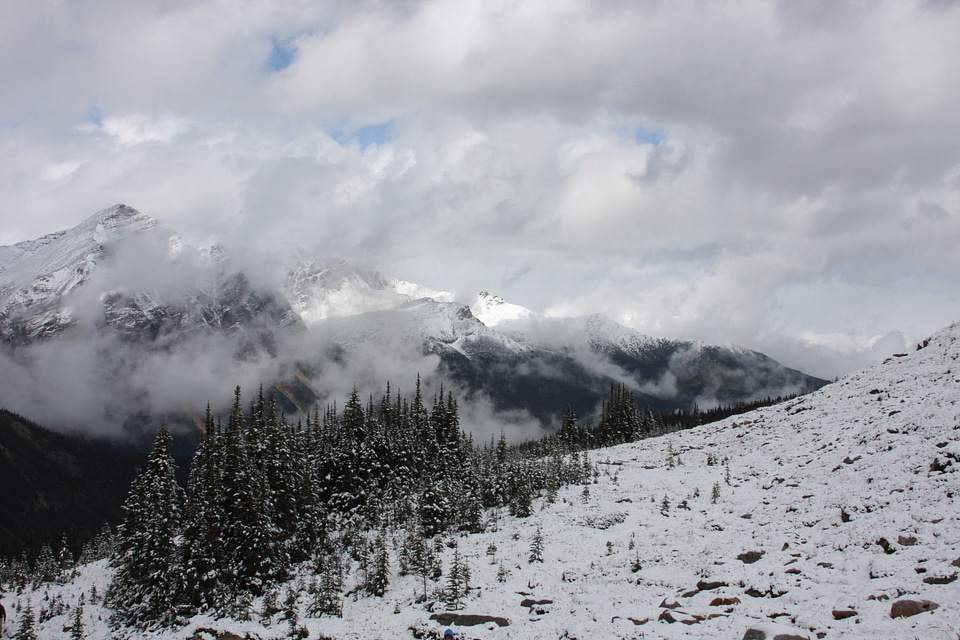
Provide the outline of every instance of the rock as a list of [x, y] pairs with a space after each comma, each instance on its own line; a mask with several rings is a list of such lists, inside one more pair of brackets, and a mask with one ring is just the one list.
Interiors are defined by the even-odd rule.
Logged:
[[960, 567], [960, 558], [958, 558], [952, 562], [951, 565], [952, 566], [956, 567]]
[[665, 598], [659, 605], [660, 608], [671, 609], [676, 609], [680, 608], [681, 604], [676, 600], [671, 600], [669, 601]]
[[898, 600], [891, 605], [890, 618], [904, 618], [912, 616], [939, 608], [939, 604], [928, 600]]
[[756, 562], [763, 557], [764, 553], [763, 551], [748, 551], [738, 555], [736, 558], [745, 564], [751, 564]]
[[841, 620], [856, 616], [857, 615], [857, 611], [850, 609], [840, 609], [832, 611], [833, 618], [836, 620]]
[[709, 581], [701, 580], [696, 584], [698, 591], [707, 591], [716, 589], [728, 586], [728, 584], [724, 582], [720, 581]]
[[537, 600], [528, 598], [526, 598], [521, 601], [520, 606], [526, 608], [534, 606], [547, 605], [553, 604], [553, 601], [549, 599], [541, 599]]
[[736, 597], [725, 598], [723, 597], [717, 597], [710, 602], [710, 606], [729, 606], [733, 605], [740, 604], [741, 601]]
[[898, 543], [902, 546], [911, 546], [916, 545], [917, 541], [917, 537], [900, 535], [898, 537]]
[[942, 585], [949, 584], [956, 581], [958, 576], [957, 572], [947, 576], [930, 576], [923, 578], [923, 582], [927, 584], [934, 585]]
[[883, 549], [886, 554], [892, 554], [897, 550], [884, 538], [882, 537], [875, 542]]
[[472, 626], [483, 625], [490, 622], [494, 623], [501, 627], [509, 626], [509, 621], [505, 618], [494, 616], [474, 614], [439, 613], [430, 616], [429, 620], [436, 620], [441, 626], [450, 626], [454, 625], [461, 626]]
[[658, 618], [659, 621], [666, 622], [672, 624], [677, 622], [689, 625], [698, 624], [701, 620], [695, 616], [679, 611], [663, 610]]
[[774, 623], [763, 622], [753, 623], [745, 633], [742, 640], [811, 640], [810, 635], [803, 631], [797, 629]]

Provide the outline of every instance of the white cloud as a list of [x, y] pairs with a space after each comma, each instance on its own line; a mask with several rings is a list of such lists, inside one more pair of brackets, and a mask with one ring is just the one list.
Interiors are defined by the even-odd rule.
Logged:
[[[440, 0], [393, 3], [160, 2], [34, 3], [0, 6], [0, 223], [0, 243], [11, 243], [72, 225], [96, 210], [122, 201], [160, 218], [186, 235], [239, 247], [266, 279], [278, 253], [300, 245], [326, 256], [343, 255], [408, 280], [468, 293], [487, 288], [528, 307], [565, 313], [606, 312], [654, 334], [736, 342], [802, 361], [804, 344], [838, 369], [856, 363], [846, 344], [866, 358], [880, 357], [863, 337], [925, 333], [960, 316], [956, 292], [960, 283], [960, 119], [960, 8], [923, 2], [801, 3], [752, 0], [740, 3]], [[268, 65], [277, 42], [291, 50], [290, 65], [275, 72]], [[804, 338], [835, 334], [847, 339], [826, 343]]]

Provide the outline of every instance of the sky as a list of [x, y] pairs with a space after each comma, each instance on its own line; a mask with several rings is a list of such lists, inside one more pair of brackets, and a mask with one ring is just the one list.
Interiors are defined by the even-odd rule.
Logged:
[[912, 346], [960, 315], [960, 4], [943, 1], [856, 2], [495, 0], [351, 1], [101, 0], [8, 1], [0, 6], [0, 244], [10, 244], [73, 226], [102, 208], [123, 202], [159, 219], [196, 243], [220, 243], [270, 278], [294, 250], [345, 259], [386, 275], [469, 296], [485, 289], [541, 313], [566, 316], [600, 312], [651, 335], [744, 346], [816, 375], [833, 378]]

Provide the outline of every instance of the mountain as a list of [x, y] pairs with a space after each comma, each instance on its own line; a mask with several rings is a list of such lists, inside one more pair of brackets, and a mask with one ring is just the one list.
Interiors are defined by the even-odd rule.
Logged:
[[[448, 626], [464, 637], [489, 640], [592, 637], [865, 639], [870, 638], [952, 638], [960, 626], [960, 508], [960, 412], [956, 401], [960, 384], [960, 323], [932, 335], [918, 350], [848, 376], [806, 396], [685, 431], [591, 452], [601, 471], [592, 483], [562, 487], [554, 496], [536, 496], [530, 517], [520, 518], [490, 512], [485, 533], [444, 536], [438, 548], [443, 575], [427, 581], [431, 594], [443, 589], [455, 557], [470, 568], [470, 589], [458, 610], [448, 611], [433, 596], [421, 602], [422, 578], [397, 572], [397, 545], [403, 532], [387, 531], [391, 578], [382, 598], [354, 589], [362, 570], [359, 561], [346, 563], [342, 617], [310, 615], [307, 590], [317, 572], [309, 562], [278, 593], [293, 588], [296, 619], [310, 637], [439, 637]], [[275, 637], [290, 630], [286, 614], [239, 619], [194, 616], [175, 629], [140, 632], [138, 636], [159, 640], [188, 637]], [[77, 602], [81, 594], [104, 593], [113, 572], [105, 560], [81, 567], [68, 584], [31, 586], [4, 596], [8, 611], [20, 611], [29, 602]], [[101, 600], [89, 599], [81, 618], [89, 638], [114, 635]], [[37, 625], [40, 637], [53, 636], [72, 623], [73, 609], [50, 609]], [[259, 614], [266, 603], [257, 597], [251, 607]]]
[[[121, 449], [110, 443], [55, 433], [6, 410], [0, 410], [0, 498], [0, 557], [19, 557], [25, 551], [35, 552], [43, 542], [55, 548], [64, 536], [72, 546], [83, 540], [90, 540], [106, 524], [113, 526], [122, 518], [121, 505], [138, 470], [146, 464], [146, 456], [140, 452]], [[189, 467], [189, 459], [180, 458], [183, 475]]]
[[0, 249], [0, 365], [14, 382], [0, 392], [0, 405], [64, 430], [118, 434], [152, 432], [160, 418], [188, 426], [211, 398], [225, 398], [237, 383], [248, 388], [263, 384], [279, 398], [285, 412], [297, 413], [344, 395], [354, 384], [366, 393], [379, 392], [386, 382], [421, 375], [429, 392], [445, 385], [479, 408], [474, 414], [512, 415], [523, 424], [555, 425], [568, 405], [585, 419], [596, 415], [612, 384], [626, 384], [644, 404], [665, 412], [809, 392], [825, 383], [751, 351], [646, 337], [599, 314], [576, 319], [545, 317], [485, 291], [465, 302], [455, 294], [392, 278], [333, 259], [296, 253], [276, 279], [258, 272], [256, 282], [219, 247], [191, 247], [172, 229], [126, 205], [117, 205], [97, 213], [74, 228]]

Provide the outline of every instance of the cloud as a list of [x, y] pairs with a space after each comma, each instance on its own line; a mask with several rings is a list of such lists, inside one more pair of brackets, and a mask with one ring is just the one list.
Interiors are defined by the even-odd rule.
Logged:
[[[9, 244], [71, 226], [98, 209], [123, 201], [157, 217], [197, 244], [222, 243], [261, 281], [276, 281], [283, 258], [299, 247], [324, 258], [339, 255], [398, 277], [467, 296], [485, 288], [533, 309], [574, 315], [599, 311], [653, 334], [771, 349], [791, 365], [815, 361], [819, 376], [877, 360], [872, 336], [926, 334], [958, 317], [960, 223], [960, 84], [960, 8], [931, 2], [799, 3], [754, 0], [741, 3], [429, 0], [405, 2], [276, 3], [258, 0], [230, 6], [205, 0], [158, 2], [38, 3], [0, 10], [0, 181], [0, 243]], [[806, 340], [804, 335], [844, 335], [853, 352]]]

